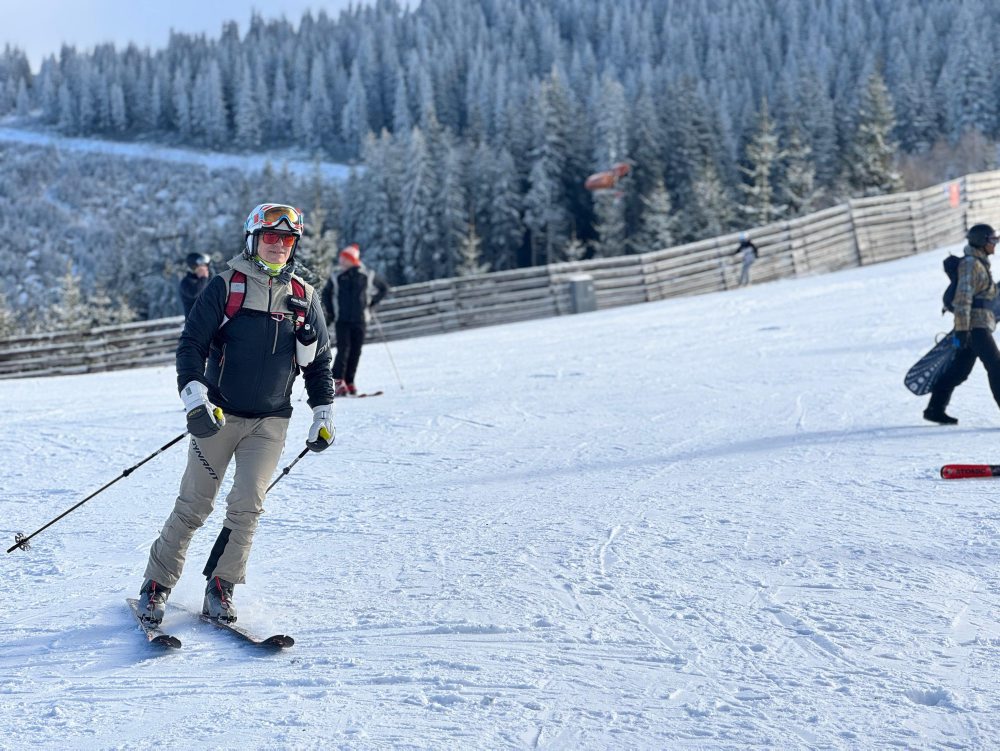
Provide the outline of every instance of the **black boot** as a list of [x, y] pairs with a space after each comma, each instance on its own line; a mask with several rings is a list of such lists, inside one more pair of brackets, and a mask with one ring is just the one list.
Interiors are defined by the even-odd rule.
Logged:
[[943, 409], [933, 409], [929, 407], [923, 412], [924, 419], [933, 422], [944, 425], [953, 425], [958, 424], [958, 420], [946, 414]]

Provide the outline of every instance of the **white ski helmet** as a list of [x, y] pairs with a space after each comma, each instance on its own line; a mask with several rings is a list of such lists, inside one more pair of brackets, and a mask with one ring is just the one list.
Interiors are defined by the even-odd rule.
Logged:
[[294, 234], [297, 238], [288, 261], [291, 263], [297, 248], [298, 240], [303, 234], [304, 217], [301, 211], [289, 205], [276, 203], [265, 203], [257, 206], [250, 212], [245, 223], [245, 240], [243, 254], [247, 260], [253, 260], [257, 253], [257, 246], [259, 242], [259, 235], [266, 230], [272, 230]]

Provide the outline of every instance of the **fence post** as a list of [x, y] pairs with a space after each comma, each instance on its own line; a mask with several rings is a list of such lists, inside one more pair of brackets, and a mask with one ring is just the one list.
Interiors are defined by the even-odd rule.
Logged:
[[790, 221], [784, 222], [784, 230], [785, 232], [792, 264], [793, 277], [800, 277], [800, 266], [799, 253], [794, 239], [792, 234]]
[[909, 220], [912, 239], [912, 254], [919, 254], [922, 243], [918, 237], [917, 225], [924, 219], [922, 212], [918, 209], [914, 211], [914, 203], [918, 201], [917, 196], [917, 191], [910, 191], [908, 204], [909, 208]]
[[850, 221], [851, 237], [853, 241], [855, 253], [857, 260], [856, 266], [860, 267], [864, 265], [864, 260], [861, 249], [861, 244], [858, 235], [853, 213], [853, 200], [849, 199], [847, 202], [849, 221]]

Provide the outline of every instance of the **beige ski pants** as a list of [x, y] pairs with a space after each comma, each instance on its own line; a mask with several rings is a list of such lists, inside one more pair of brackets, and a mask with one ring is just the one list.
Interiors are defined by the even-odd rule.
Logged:
[[187, 465], [174, 508], [163, 527], [159, 537], [152, 545], [145, 575], [165, 587], [173, 588], [180, 578], [189, 544], [195, 531], [201, 527], [213, 509], [215, 499], [230, 461], [235, 455], [236, 465], [233, 485], [226, 499], [227, 509], [223, 528], [213, 548], [203, 573], [207, 578], [218, 577], [235, 584], [244, 584], [246, 568], [253, 537], [263, 506], [265, 491], [277, 467], [284, 444], [289, 420], [282, 417], [248, 418], [226, 415], [226, 423], [218, 433], [208, 438], [190, 440]]

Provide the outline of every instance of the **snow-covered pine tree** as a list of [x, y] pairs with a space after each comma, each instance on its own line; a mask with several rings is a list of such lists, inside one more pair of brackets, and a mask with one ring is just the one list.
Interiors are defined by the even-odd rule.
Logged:
[[732, 226], [733, 204], [713, 161], [707, 161], [698, 171], [692, 184], [690, 206], [687, 219], [690, 224], [687, 235], [694, 239], [704, 239], [724, 234]]
[[135, 312], [124, 298], [114, 301], [102, 285], [98, 285], [88, 297], [85, 308], [87, 315], [84, 325], [89, 328], [122, 324], [135, 320]]
[[18, 81], [15, 102], [15, 114], [19, 117], [24, 118], [29, 116], [31, 112], [33, 104], [31, 97], [28, 91], [27, 82], [23, 78]]
[[236, 144], [244, 149], [254, 149], [262, 143], [261, 103], [267, 101], [267, 97], [259, 94], [263, 82], [259, 82], [254, 79], [252, 68], [244, 56], [240, 61], [239, 68], [240, 73], [235, 93], [234, 131]]
[[397, 78], [393, 100], [392, 123], [393, 133], [398, 137], [405, 138], [410, 133], [413, 124], [405, 76], [401, 74]]
[[478, 168], [485, 171], [487, 194], [475, 196], [484, 203], [480, 211], [483, 239], [483, 258], [492, 270], [514, 269], [518, 264], [518, 253], [524, 240], [525, 229], [522, 213], [523, 198], [519, 190], [519, 178], [513, 157], [506, 148], [500, 147], [488, 160], [486, 164], [478, 163]]
[[640, 74], [640, 93], [634, 107], [634, 113], [630, 120], [630, 154], [634, 161], [633, 174], [629, 177], [630, 189], [626, 197], [626, 219], [631, 227], [637, 227], [641, 222], [641, 218], [646, 211], [643, 201], [655, 192], [657, 185], [665, 185], [663, 178], [664, 164], [662, 157], [662, 124], [653, 97], [654, 84], [652, 70], [650, 64], [645, 64]]
[[567, 207], [563, 178], [567, 161], [567, 133], [570, 126], [570, 115], [562, 84], [557, 72], [553, 71], [548, 78], [538, 86], [536, 103], [537, 113], [534, 130], [535, 143], [532, 150], [528, 192], [525, 201], [525, 224], [531, 232], [531, 246], [530, 266], [551, 262], [557, 258], [570, 233], [571, 223]]
[[470, 219], [467, 225], [467, 230], [460, 247], [460, 262], [455, 270], [459, 276], [470, 276], [484, 273], [489, 270], [489, 264], [483, 262], [481, 251], [481, 242], [477, 233], [474, 219]]
[[59, 301], [48, 310], [48, 320], [45, 327], [48, 330], [86, 330], [90, 325], [90, 313], [80, 286], [80, 278], [73, 270], [71, 262], [67, 262], [65, 274], [60, 278]]
[[368, 110], [369, 106], [360, 68], [357, 62], [352, 66], [347, 93], [347, 100], [341, 115], [341, 132], [345, 146], [351, 152], [359, 153], [364, 139], [369, 130]]
[[634, 253], [643, 253], [668, 248], [675, 244], [677, 218], [672, 206], [669, 194], [661, 177], [654, 183], [651, 193], [640, 197], [643, 208], [638, 232], [629, 241]]
[[948, 45], [936, 84], [943, 126], [950, 141], [954, 143], [971, 129], [995, 137], [997, 120], [995, 100], [997, 88], [996, 79], [991, 66], [984, 63], [980, 50], [990, 48], [993, 41], [990, 24], [984, 22], [983, 14], [972, 4], [964, 3], [956, 7], [952, 36], [957, 42]]
[[583, 260], [587, 252], [587, 246], [578, 237], [575, 232], [572, 232], [569, 240], [564, 247], [562, 253], [562, 260], [568, 262], [575, 262]]
[[627, 113], [629, 108], [626, 103], [624, 88], [620, 82], [606, 72], [600, 79], [598, 100], [594, 113], [594, 165], [597, 170], [607, 170], [613, 163], [628, 161], [628, 132]]
[[369, 132], [364, 149], [365, 171], [360, 181], [364, 183], [363, 195], [364, 208], [357, 220], [357, 241], [361, 244], [366, 264], [395, 281], [401, 279], [402, 231], [400, 211], [402, 178], [400, 171], [404, 169], [405, 158], [391, 134], [384, 129], [379, 139]]
[[604, 258], [618, 256], [625, 254], [627, 250], [627, 241], [625, 221], [625, 205], [622, 194], [608, 191], [594, 197], [595, 216], [596, 220], [594, 229], [597, 236], [591, 244], [594, 252], [594, 257]]
[[812, 158], [812, 150], [797, 127], [793, 126], [789, 133], [785, 148], [784, 173], [781, 185], [781, 197], [788, 210], [788, 215], [792, 217], [801, 216], [816, 210], [822, 191], [816, 184], [816, 168]]
[[808, 142], [816, 168], [816, 176], [819, 187], [830, 188], [837, 177], [839, 166], [833, 107], [825, 82], [815, 71], [809, 69], [800, 77], [796, 92], [796, 114], [803, 130], [803, 138]]
[[[441, 242], [439, 266], [433, 270], [433, 278], [444, 278], [453, 276], [458, 265], [466, 261], [464, 246], [468, 240], [469, 210], [465, 187], [466, 160], [464, 147], [456, 144], [449, 138], [439, 187], [440, 191], [437, 203], [440, 209], [440, 228]], [[479, 246], [477, 237], [477, 252]]]
[[779, 192], [774, 180], [780, 173], [781, 161], [784, 155], [780, 149], [777, 131], [768, 111], [768, 104], [766, 98], [762, 102], [758, 112], [756, 128], [746, 146], [745, 153], [746, 166], [741, 165], [739, 169], [746, 179], [737, 185], [743, 197], [739, 209], [742, 216], [748, 225], [763, 225], [780, 219], [788, 207], [778, 201]]
[[180, 136], [185, 139], [190, 137], [192, 127], [191, 98], [189, 92], [191, 82], [189, 73], [186, 64], [181, 64], [175, 71], [171, 86], [172, 124]]
[[285, 143], [291, 138], [293, 129], [293, 118], [289, 106], [289, 96], [287, 79], [284, 70], [284, 66], [280, 64], [276, 66], [270, 98], [267, 103], [269, 109], [267, 125], [264, 131], [270, 140]]
[[432, 270], [438, 265], [436, 257], [440, 247], [439, 228], [435, 219], [435, 203], [438, 193], [436, 189], [437, 177], [423, 133], [419, 127], [414, 127], [408, 143], [402, 208], [403, 222], [403, 277], [406, 282], [424, 281], [432, 278]]
[[17, 318], [7, 305], [4, 295], [0, 295], [0, 340], [14, 336], [17, 332]]
[[218, 62], [213, 58], [202, 65], [195, 79], [191, 102], [191, 122], [192, 134], [202, 143], [212, 147], [218, 147], [226, 143], [228, 135], [227, 118], [222, 86], [222, 80]]
[[850, 153], [849, 170], [849, 186], [853, 196], [872, 196], [895, 192], [902, 189], [902, 181], [899, 173], [895, 168], [897, 146], [892, 136], [895, 124], [891, 98], [880, 74], [876, 71], [870, 77], [866, 88], [860, 100], [857, 116], [857, 129]]

